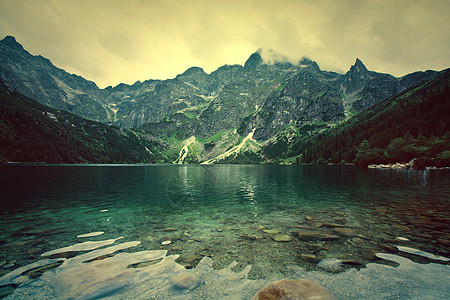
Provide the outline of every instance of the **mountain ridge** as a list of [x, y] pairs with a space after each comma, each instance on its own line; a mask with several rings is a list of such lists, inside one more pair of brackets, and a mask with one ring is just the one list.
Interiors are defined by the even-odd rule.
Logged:
[[391, 75], [369, 71], [358, 57], [355, 62], [345, 74], [321, 70], [317, 62], [305, 57], [293, 63], [287, 58], [269, 49], [259, 49], [248, 58], [244, 65], [225, 65], [208, 74], [201, 67], [191, 67], [172, 79], [138, 81], [131, 85], [125, 84], [99, 89], [94, 83], [55, 67], [50, 60], [29, 54], [12, 36], [0, 41], [0, 78], [25, 95], [52, 107], [69, 111], [84, 117], [125, 128], [141, 128], [147, 134], [166, 141], [169, 145], [172, 161], [180, 161], [176, 156], [184, 146], [184, 141], [195, 137], [197, 158], [184, 156], [196, 162], [211, 160], [213, 155], [220, 155], [236, 145], [252, 133], [252, 139], [247, 140], [248, 147], [239, 147], [253, 152], [263, 161], [270, 161], [287, 154], [275, 153], [273, 149], [286, 149], [292, 146], [288, 144], [302, 135], [310, 135], [337, 124], [377, 103], [414, 85], [439, 75], [436, 71], [415, 72], [398, 78]]

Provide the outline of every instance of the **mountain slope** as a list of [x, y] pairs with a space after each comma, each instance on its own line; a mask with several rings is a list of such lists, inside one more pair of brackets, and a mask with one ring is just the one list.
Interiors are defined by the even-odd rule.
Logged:
[[67, 112], [49, 108], [19, 93], [0, 80], [0, 162], [35, 162], [58, 163], [134, 163], [143, 162], [152, 163], [165, 161], [159, 152], [162, 147], [159, 143], [139, 132], [122, 129], [87, 120]]
[[416, 167], [422, 167], [426, 165], [450, 166], [450, 69], [446, 69], [438, 76], [426, 82], [381, 102], [362, 112], [338, 127], [330, 130], [320, 135], [305, 148], [301, 155], [303, 163], [329, 163], [352, 162], [362, 166], [366, 166], [371, 163], [388, 163], [407, 162], [416, 157]]
[[[98, 120], [124, 128], [139, 128], [149, 136], [154, 136], [165, 141], [170, 147], [164, 150], [170, 161], [177, 161], [181, 149], [192, 150], [184, 157], [183, 162], [201, 162], [210, 161], [219, 162], [220, 156], [239, 144], [252, 132], [251, 145], [238, 148], [247, 154], [234, 153], [226, 158], [228, 162], [236, 161], [245, 162], [245, 157], [252, 157], [248, 161], [274, 161], [295, 155], [311, 137], [371, 106], [414, 85], [432, 78], [438, 74], [434, 71], [418, 72], [399, 78], [371, 71], [358, 59], [346, 74], [323, 71], [316, 62], [304, 57], [295, 64], [271, 50], [259, 49], [251, 55], [244, 65], [225, 65], [208, 75], [200, 67], [193, 67], [172, 79], [139, 81], [132, 85], [123, 84], [100, 90], [94, 83], [55, 67], [46, 58], [31, 55], [12, 37], [6, 37], [0, 44], [0, 77], [10, 86], [45, 105], [69, 111], [92, 120]], [[195, 136], [195, 143], [184, 146]]]
[[102, 103], [101, 91], [94, 82], [89, 81], [79, 76], [70, 74], [65, 71], [54, 66], [51, 61], [41, 56], [34, 56], [27, 52], [12, 36], [8, 36], [0, 41], [0, 78], [8, 84], [24, 95], [52, 108], [62, 109], [93, 120], [104, 121], [108, 121], [108, 115], [106, 110]]

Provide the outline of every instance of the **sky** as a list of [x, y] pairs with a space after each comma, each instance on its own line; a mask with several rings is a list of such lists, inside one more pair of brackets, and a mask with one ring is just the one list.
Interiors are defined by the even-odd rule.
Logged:
[[199, 66], [209, 73], [226, 64], [244, 64], [248, 57], [259, 48], [272, 49], [295, 62], [304, 55], [316, 61], [322, 69], [345, 73], [358, 57], [371, 70], [401, 76], [414, 71], [431, 69], [440, 70], [450, 67], [450, 0], [228, 0], [35, 0], [0, 0], [0, 40], [10, 34], [31, 53], [49, 58], [56, 66], [95, 82], [102, 88], [123, 83], [132, 84], [139, 80], [173, 78], [190, 67]]

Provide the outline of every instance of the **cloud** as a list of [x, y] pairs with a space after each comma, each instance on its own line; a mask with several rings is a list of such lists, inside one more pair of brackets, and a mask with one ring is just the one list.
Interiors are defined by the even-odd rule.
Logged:
[[450, 40], [447, 35], [450, 30], [450, 2], [442, 0], [411, 1], [401, 0], [339, 0], [239, 0], [217, 1], [211, 0], [139, 0], [121, 1], [117, 0], [75, 1], [42, 0], [38, 1], [16, 0], [0, 0], [0, 35], [14, 35], [30, 52], [48, 57], [55, 65], [93, 80], [100, 86], [115, 85], [122, 82], [132, 83], [138, 80], [172, 78], [192, 66], [200, 66], [210, 73], [223, 64], [242, 64], [257, 48], [269, 48], [295, 62], [305, 55], [318, 62], [322, 69], [345, 72], [358, 56], [369, 69], [390, 73], [399, 76], [418, 69], [442, 69], [450, 66]]

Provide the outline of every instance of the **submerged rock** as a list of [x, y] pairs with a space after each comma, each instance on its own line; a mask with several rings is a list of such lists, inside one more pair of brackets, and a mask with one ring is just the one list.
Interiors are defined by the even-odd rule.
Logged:
[[293, 240], [291, 236], [287, 235], [284, 235], [280, 234], [282, 235], [277, 235], [273, 237], [274, 240], [278, 242], [289, 242]]
[[189, 255], [184, 258], [183, 261], [183, 262], [188, 263], [192, 263], [197, 261], [201, 259], [202, 257], [202, 256], [194, 254], [193, 255]]
[[297, 280], [281, 280], [270, 283], [267, 285], [256, 294], [254, 296], [251, 300], [276, 299], [320, 299], [322, 300], [335, 299], [333, 295], [328, 290], [317, 282], [304, 279], [299, 279]]
[[377, 259], [376, 254], [378, 251], [375, 250], [371, 248], [366, 248], [365, 246], [364, 248], [360, 248], [360, 251], [362, 255], [366, 260], [373, 261], [373, 260]]
[[326, 233], [320, 231], [312, 230], [301, 230], [296, 232], [300, 240], [336, 240], [340, 237], [334, 234]]
[[277, 230], [272, 230], [266, 229], [268, 230], [261, 230], [264, 232], [270, 234], [277, 234], [281, 232]]
[[171, 280], [175, 287], [181, 289], [187, 289], [192, 290], [196, 288], [200, 283], [200, 279], [195, 274], [186, 272], [181, 272], [171, 277]]
[[334, 232], [340, 235], [347, 237], [354, 237], [356, 234], [354, 230], [350, 228], [333, 228], [333, 232]]
[[316, 263], [321, 260], [315, 255], [313, 254], [301, 254], [301, 259], [307, 261], [311, 262]]

